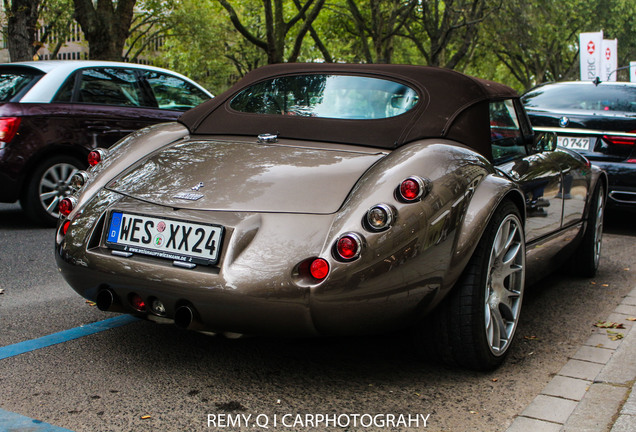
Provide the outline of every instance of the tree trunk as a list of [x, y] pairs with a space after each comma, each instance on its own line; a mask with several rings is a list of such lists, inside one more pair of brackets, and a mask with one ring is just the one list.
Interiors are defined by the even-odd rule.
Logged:
[[37, 50], [35, 47], [35, 37], [40, 0], [13, 0], [9, 6], [7, 0], [5, 0], [4, 5], [8, 15], [7, 42], [10, 58], [12, 62], [33, 60], [33, 55]]
[[125, 43], [128, 38], [133, 16], [133, 10], [136, 0], [97, 0], [96, 4], [91, 0], [74, 0], [75, 8], [75, 17], [81, 27], [89, 46], [89, 58], [96, 60], [108, 60], [121, 61]]

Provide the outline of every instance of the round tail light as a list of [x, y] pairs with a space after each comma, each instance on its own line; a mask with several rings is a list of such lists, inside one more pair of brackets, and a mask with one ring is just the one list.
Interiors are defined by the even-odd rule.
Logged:
[[103, 161], [106, 155], [106, 151], [103, 149], [95, 149], [88, 154], [88, 162], [90, 166], [95, 166], [101, 162], [102, 161]]
[[321, 258], [317, 258], [311, 262], [310, 267], [310, 272], [311, 276], [317, 280], [322, 280], [328, 275], [329, 271], [329, 265], [326, 260]]
[[407, 202], [412, 202], [418, 200], [423, 197], [426, 190], [426, 185], [425, 181], [421, 178], [417, 176], [413, 176], [403, 180], [398, 189], [398, 192], [401, 199]]
[[355, 259], [360, 255], [362, 244], [360, 237], [356, 234], [352, 233], [350, 233], [340, 236], [336, 243], [335, 250], [339, 258], [347, 261]]
[[77, 203], [77, 200], [73, 197], [65, 197], [60, 201], [58, 209], [60, 214], [63, 216], [67, 216], [72, 212], [75, 207]]

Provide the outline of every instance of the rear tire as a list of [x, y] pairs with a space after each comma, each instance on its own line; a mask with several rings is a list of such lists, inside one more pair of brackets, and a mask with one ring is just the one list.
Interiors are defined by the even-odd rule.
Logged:
[[599, 182], [595, 189], [591, 199], [587, 225], [581, 242], [571, 258], [570, 263], [571, 274], [578, 276], [590, 278], [595, 276], [599, 266], [601, 251], [604, 213], [605, 209], [605, 196], [602, 189], [602, 184]]
[[496, 210], [463, 274], [449, 295], [437, 308], [427, 326], [420, 329], [420, 335], [429, 334], [424, 339], [436, 357], [446, 363], [470, 369], [486, 371], [498, 367], [504, 360], [513, 341], [520, 314], [525, 283], [525, 239], [523, 225], [518, 208], [511, 201], [504, 201]]
[[47, 159], [37, 166], [30, 177], [20, 200], [21, 206], [29, 218], [34, 222], [44, 226], [55, 226], [59, 216], [58, 207], [59, 201], [71, 193], [70, 181], [74, 173], [86, 167], [75, 157], [62, 155]]

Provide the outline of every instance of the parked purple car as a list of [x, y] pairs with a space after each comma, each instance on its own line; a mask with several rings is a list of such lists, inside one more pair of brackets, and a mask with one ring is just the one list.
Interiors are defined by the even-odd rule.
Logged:
[[58, 203], [69, 191], [69, 180], [77, 170], [85, 168], [87, 153], [98, 147], [109, 147], [127, 134], [148, 125], [175, 120], [185, 111], [212, 97], [210, 93], [190, 79], [170, 71], [154, 67], [127, 63], [88, 61], [40, 61], [5, 64], [0, 65], [0, 202], [14, 202], [18, 200], [29, 217], [40, 224], [53, 226], [58, 216]]

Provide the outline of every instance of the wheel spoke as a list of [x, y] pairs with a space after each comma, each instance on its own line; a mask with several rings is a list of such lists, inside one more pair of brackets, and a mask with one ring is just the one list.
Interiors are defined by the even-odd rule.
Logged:
[[43, 178], [41, 182], [41, 189], [44, 188], [48, 188], [49, 190], [57, 188], [56, 187], [56, 183], [55, 183], [50, 180], [46, 178]]
[[58, 192], [56, 191], [52, 191], [48, 192], [45, 192], [40, 194], [40, 198], [42, 202], [43, 202], [49, 199], [58, 195]]
[[503, 345], [507, 342], [507, 338], [506, 325], [504, 319], [501, 314], [498, 308], [489, 307], [490, 325], [488, 331], [488, 338], [491, 346], [495, 351], [500, 350]]
[[57, 212], [57, 206], [59, 202], [60, 198], [59, 196], [56, 196], [47, 207], [47, 212], [49, 212], [51, 214], [56, 214]]

